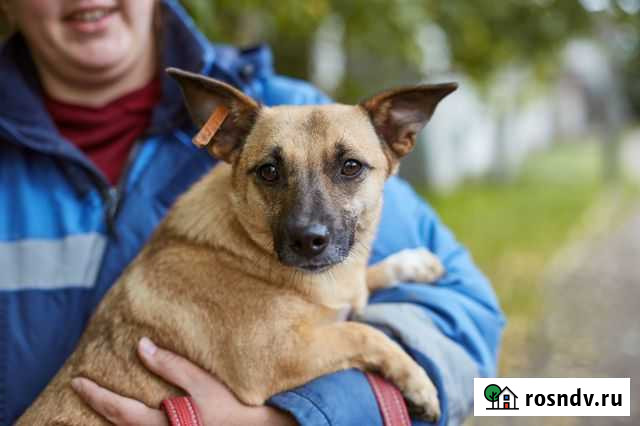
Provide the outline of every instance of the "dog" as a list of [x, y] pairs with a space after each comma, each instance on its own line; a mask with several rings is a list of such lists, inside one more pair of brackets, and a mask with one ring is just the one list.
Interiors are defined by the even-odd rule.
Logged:
[[84, 376], [113, 391], [154, 406], [178, 390], [147, 371], [134, 352], [139, 339], [146, 335], [158, 344], [189, 359], [223, 381], [244, 404], [261, 405], [272, 395], [302, 385], [316, 377], [349, 368], [378, 372], [394, 383], [402, 392], [413, 413], [426, 420], [438, 419], [440, 412], [437, 390], [423, 369], [390, 338], [367, 324], [339, 320], [339, 313], [344, 307], [357, 311], [366, 305], [369, 293], [401, 281], [432, 282], [444, 274], [440, 261], [426, 249], [404, 250], [367, 269], [367, 261], [381, 212], [384, 181], [397, 171], [400, 158], [409, 153], [416, 143], [416, 135], [432, 116], [438, 102], [458, 87], [455, 83], [415, 86], [382, 92], [356, 105], [289, 106], [265, 107], [226, 83], [177, 69], [166, 70], [181, 86], [190, 117], [201, 131], [194, 140], [221, 162], [178, 199], [149, 241], [104, 298], [91, 319], [74, 353], [17, 424], [22, 425], [79, 425], [107, 423], [82, 402], [70, 386], [71, 378]]

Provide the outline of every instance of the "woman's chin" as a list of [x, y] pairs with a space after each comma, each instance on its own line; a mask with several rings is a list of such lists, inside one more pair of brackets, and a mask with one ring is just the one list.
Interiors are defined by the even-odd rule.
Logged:
[[113, 75], [118, 74], [128, 69], [135, 62], [135, 58], [131, 57], [130, 52], [105, 49], [98, 50], [94, 49], [80, 49], [72, 54], [70, 58], [77, 68], [86, 71], [90, 71], [96, 73]]
[[86, 70], [93, 72], [104, 74], [109, 74], [116, 73], [125, 67], [123, 63], [124, 61], [119, 58], [91, 58], [86, 57], [82, 58], [78, 58], [74, 61], [79, 69]]
[[135, 60], [131, 47], [132, 44], [130, 38], [121, 33], [103, 37], [86, 40], [69, 40], [66, 49], [66, 54], [70, 60], [83, 69], [98, 70], [102, 69], [126, 67], [126, 64]]

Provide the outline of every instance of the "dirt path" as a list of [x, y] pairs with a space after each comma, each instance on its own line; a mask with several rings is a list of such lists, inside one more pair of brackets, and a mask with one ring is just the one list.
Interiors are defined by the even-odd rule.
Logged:
[[545, 316], [533, 334], [527, 345], [528, 359], [524, 368], [506, 373], [512, 377], [631, 377], [631, 417], [591, 418], [475, 418], [472, 425], [594, 425], [638, 425], [640, 421], [640, 205], [623, 223], [604, 235], [590, 241], [580, 251], [579, 260], [561, 274], [557, 274], [545, 284], [544, 297], [540, 302], [544, 304]]
[[622, 165], [625, 175], [635, 180], [640, 182], [640, 129], [632, 132], [626, 137], [622, 147], [621, 155], [622, 157]]

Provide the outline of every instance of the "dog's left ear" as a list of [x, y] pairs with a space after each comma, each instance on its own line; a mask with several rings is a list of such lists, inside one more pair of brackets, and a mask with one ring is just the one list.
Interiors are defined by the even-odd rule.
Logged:
[[232, 163], [238, 150], [242, 145], [254, 124], [260, 107], [254, 100], [228, 84], [208, 77], [174, 68], [168, 68], [167, 73], [177, 80], [182, 90], [188, 110], [193, 122], [200, 130], [193, 141], [199, 147], [206, 147], [213, 156], [227, 162]]
[[431, 117], [438, 103], [446, 96], [457, 89], [458, 85], [454, 83], [443, 83], [445, 84], [423, 85], [386, 91], [376, 95], [359, 104], [367, 111], [377, 133], [390, 149], [396, 160], [410, 152], [415, 145], [416, 135], [426, 124]]

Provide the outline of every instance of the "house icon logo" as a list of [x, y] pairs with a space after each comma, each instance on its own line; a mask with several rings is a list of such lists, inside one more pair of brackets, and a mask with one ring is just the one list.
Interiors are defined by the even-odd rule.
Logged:
[[485, 408], [488, 410], [496, 409], [503, 410], [518, 410], [516, 404], [517, 396], [506, 386], [501, 389], [498, 385], [492, 384], [485, 387], [484, 394], [485, 398], [491, 403], [491, 407]]

